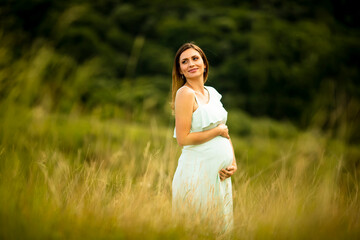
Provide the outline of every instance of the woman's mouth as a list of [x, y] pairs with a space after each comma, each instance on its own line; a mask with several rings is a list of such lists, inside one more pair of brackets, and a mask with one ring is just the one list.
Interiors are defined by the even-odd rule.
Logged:
[[187, 72], [193, 73], [197, 71], [198, 69], [199, 68], [195, 68], [190, 70]]

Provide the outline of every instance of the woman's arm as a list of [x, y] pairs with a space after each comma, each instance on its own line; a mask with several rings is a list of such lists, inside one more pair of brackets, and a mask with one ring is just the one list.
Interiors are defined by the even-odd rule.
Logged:
[[201, 144], [210, 140], [217, 136], [221, 136], [229, 138], [227, 126], [222, 124], [212, 129], [206, 131], [190, 133], [192, 117], [192, 114], [194, 110], [194, 102], [195, 100], [194, 93], [191, 89], [185, 88], [181, 88], [178, 92], [175, 99], [175, 115], [176, 135], [178, 143], [180, 146]]

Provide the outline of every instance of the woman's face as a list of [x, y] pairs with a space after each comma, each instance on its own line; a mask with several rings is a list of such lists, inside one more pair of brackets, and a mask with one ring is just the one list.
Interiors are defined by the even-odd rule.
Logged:
[[204, 64], [203, 60], [199, 52], [192, 48], [190, 48], [181, 53], [179, 60], [180, 69], [180, 73], [184, 75], [186, 79], [197, 78], [201, 76], [203, 76], [204, 70], [206, 67]]

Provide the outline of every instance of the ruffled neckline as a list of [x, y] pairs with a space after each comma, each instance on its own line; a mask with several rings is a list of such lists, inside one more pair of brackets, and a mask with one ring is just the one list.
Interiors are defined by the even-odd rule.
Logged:
[[196, 95], [196, 92], [195, 94], [194, 92], [195, 96], [198, 106], [198, 108], [191, 114], [193, 115], [198, 111], [200, 107], [204, 107], [208, 106], [211, 102], [212, 100], [212, 96], [209, 89], [205, 86], [204, 87], [208, 92], [209, 97], [208, 102], [203, 104], [199, 104], [199, 101]]
[[[221, 96], [216, 90], [210, 87], [206, 88], [209, 94], [209, 99], [208, 103], [204, 104], [198, 104], [198, 108], [192, 113], [192, 117], [191, 132], [195, 132], [202, 131], [213, 128], [214, 127], [221, 123], [226, 123], [227, 119], [227, 111], [224, 109], [220, 100]], [[176, 137], [176, 128], [174, 128], [174, 137]]]
[[219, 104], [214, 104], [212, 105], [208, 104], [201, 106], [198, 107], [193, 113], [193, 117], [192, 121], [194, 121], [194, 129], [193, 128], [191, 129], [196, 131], [201, 129], [202, 130], [206, 130], [213, 127], [218, 124], [223, 123], [225, 124], [227, 119], [227, 111], [222, 107], [221, 103]]

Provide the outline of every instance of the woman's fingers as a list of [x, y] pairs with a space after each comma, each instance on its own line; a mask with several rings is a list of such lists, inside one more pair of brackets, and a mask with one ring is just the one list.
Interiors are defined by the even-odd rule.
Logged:
[[226, 174], [221, 171], [219, 171], [219, 176], [221, 181], [226, 179], [227, 178]]
[[219, 171], [220, 179], [223, 180], [229, 177], [232, 177], [230, 176], [234, 173], [232, 171], [228, 171], [225, 169], [223, 169]]
[[224, 169], [221, 169], [219, 172], [220, 179], [221, 181], [226, 179], [226, 178], [230, 177], [234, 174], [237, 169], [236, 166], [232, 166], [234, 165], [230, 166]]
[[222, 169], [221, 171], [226, 175], [228, 176], [229, 174], [230, 176], [234, 173], [233, 172], [232, 170]]
[[229, 139], [230, 137], [228, 131], [228, 127], [224, 124], [219, 124], [218, 128], [221, 130], [220, 136], [222, 136]]

